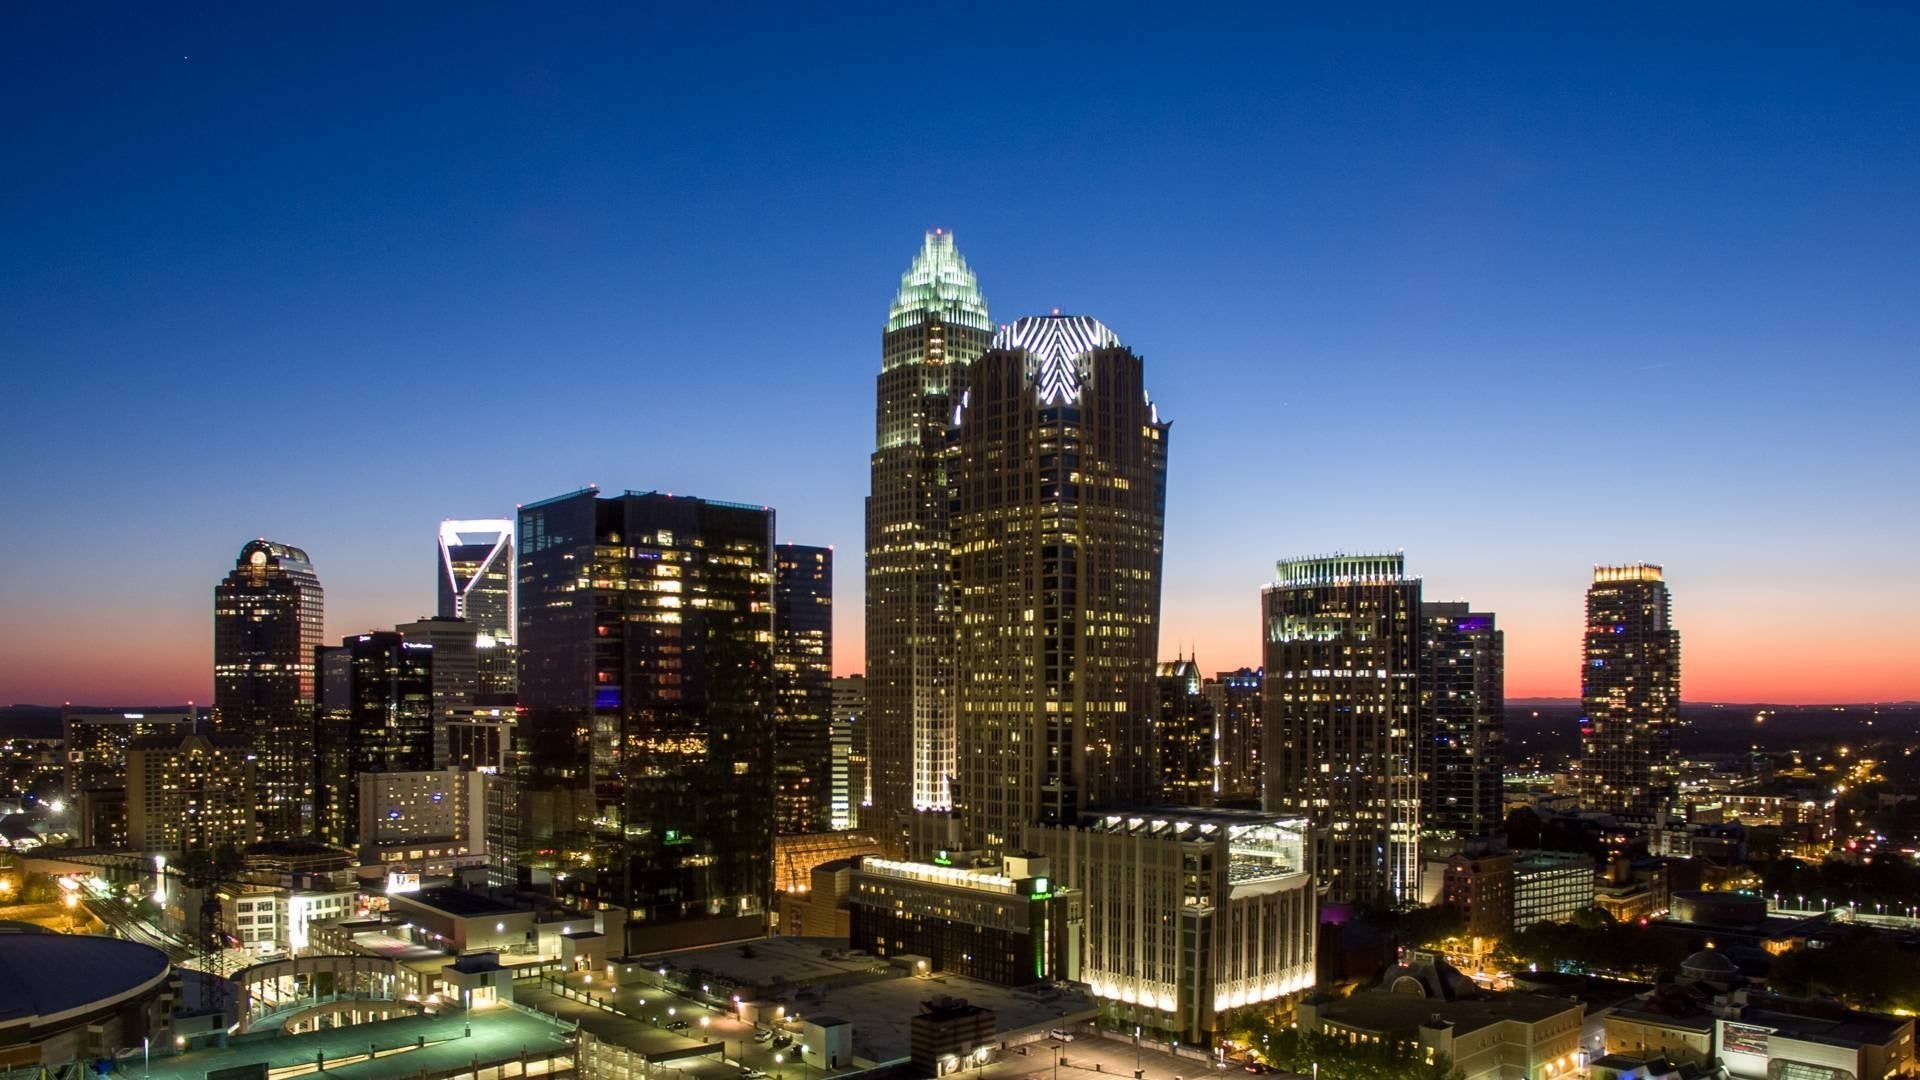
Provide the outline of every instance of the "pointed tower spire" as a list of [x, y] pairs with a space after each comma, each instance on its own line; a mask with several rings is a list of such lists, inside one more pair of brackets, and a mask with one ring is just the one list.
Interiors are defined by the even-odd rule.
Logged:
[[975, 275], [955, 246], [952, 233], [941, 227], [926, 232], [923, 246], [901, 278], [900, 289], [890, 308], [887, 331], [897, 330], [914, 323], [930, 314], [938, 315], [948, 323], [965, 326], [991, 333], [993, 328], [984, 296], [980, 293]]

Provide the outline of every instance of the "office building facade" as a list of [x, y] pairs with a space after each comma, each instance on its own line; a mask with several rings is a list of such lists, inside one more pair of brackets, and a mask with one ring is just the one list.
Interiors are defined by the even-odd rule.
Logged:
[[774, 666], [776, 686], [776, 829], [787, 835], [823, 831], [832, 827], [834, 768], [832, 659], [833, 552], [830, 548], [785, 544], [776, 546]]
[[1421, 604], [1420, 735], [1426, 762], [1422, 780], [1423, 830], [1427, 835], [1460, 839], [1490, 837], [1503, 832], [1504, 718], [1503, 636], [1492, 613], [1472, 611], [1467, 603], [1425, 603]]
[[1316, 868], [1329, 900], [1395, 906], [1419, 899], [1420, 754], [1417, 738], [1420, 581], [1405, 574], [1402, 555], [1342, 555], [1280, 561], [1276, 582], [1263, 590], [1265, 653], [1265, 805], [1269, 811], [1305, 815], [1313, 824]]
[[514, 646], [516, 627], [514, 580], [514, 521], [510, 519], [471, 519], [441, 521], [438, 537], [437, 570], [438, 617], [464, 619], [475, 631], [477, 690], [485, 703], [499, 704], [511, 701], [517, 676]]
[[268, 839], [306, 835], [314, 821], [312, 793], [313, 705], [316, 690], [315, 655], [324, 634], [324, 592], [306, 552], [288, 545], [259, 538], [244, 545], [232, 571], [215, 587], [213, 732], [248, 746], [257, 757], [255, 776], [259, 828]]
[[1214, 713], [1219, 739], [1220, 801], [1224, 804], [1258, 806], [1263, 788], [1261, 753], [1264, 674], [1260, 669], [1241, 668], [1234, 671], [1218, 673], [1201, 687]]
[[770, 908], [774, 810], [774, 515], [771, 509], [648, 492], [605, 496], [590, 488], [520, 509], [519, 626], [521, 717], [523, 847], [565, 878], [565, 889], [627, 908], [639, 925], [629, 931], [628, 945], [641, 949], [681, 934], [711, 939], [760, 933]]
[[1091, 317], [1055, 315], [1022, 319], [996, 333], [991, 348], [970, 366], [966, 389], [954, 410], [948, 462], [957, 713], [959, 813], [967, 849], [1003, 852], [1028, 823], [1071, 823], [1087, 808], [1141, 802], [1151, 797], [1168, 427], [1145, 392], [1143, 362], [1106, 327]]
[[140, 851], [175, 855], [190, 850], [213, 850], [224, 847], [243, 848], [260, 837], [257, 825], [256, 753], [238, 739], [198, 734], [156, 736], [132, 740], [127, 751], [127, 795], [128, 845]]
[[372, 773], [417, 771], [432, 768], [434, 753], [433, 704], [435, 651], [431, 645], [388, 631], [349, 636], [339, 645], [315, 650], [320, 687], [314, 715], [319, 747], [315, 758], [319, 837], [328, 843], [349, 848], [359, 843], [361, 776]]
[[1199, 668], [1193, 660], [1181, 659], [1160, 664], [1156, 680], [1159, 711], [1154, 725], [1158, 800], [1167, 804], [1200, 807], [1215, 805], [1220, 795], [1219, 747], [1217, 720], [1212, 701], [1205, 693]]
[[835, 677], [831, 683], [833, 719], [832, 736], [833, 740], [834, 774], [830, 828], [836, 830], [860, 828], [872, 801], [871, 784], [870, 724], [866, 721], [866, 680], [863, 674]]
[[1077, 894], [1054, 883], [1044, 860], [1017, 856], [990, 870], [870, 858], [858, 860], [850, 871], [847, 899], [850, 915], [849, 945], [880, 957], [920, 956], [926, 958], [931, 970], [1015, 987], [1043, 980], [1069, 980], [1077, 977], [1080, 919]]
[[1098, 815], [1070, 825], [1043, 825], [1026, 829], [1027, 846], [1046, 857], [1056, 883], [1081, 893], [1085, 922], [1079, 977], [1102, 1002], [1103, 1020], [1123, 1027], [1137, 1025], [1159, 1037], [1200, 1044], [1219, 1032], [1226, 1011], [1277, 1000], [1314, 984], [1317, 908], [1306, 819], [1253, 812], [1169, 807]]
[[870, 730], [872, 805], [863, 825], [879, 834], [892, 852], [904, 850], [909, 816], [917, 810], [950, 810], [956, 755], [952, 600], [949, 594], [949, 499], [945, 460], [948, 423], [964, 389], [968, 365], [985, 351], [995, 330], [975, 277], [948, 232], [932, 229], [900, 282], [882, 337], [882, 367], [876, 386], [876, 439], [866, 511], [866, 613], [867, 719]]
[[1678, 791], [1678, 764], [1673, 743], [1680, 710], [1680, 637], [1671, 622], [1670, 595], [1659, 565], [1597, 566], [1587, 596], [1587, 622], [1581, 675], [1583, 716], [1581, 723], [1580, 797], [1587, 809], [1648, 813], [1667, 808]]
[[432, 647], [431, 711], [434, 728], [457, 716], [471, 712], [479, 695], [478, 632], [473, 624], [462, 618], [436, 616], [398, 625], [395, 629], [407, 641]]
[[1583, 853], [1544, 851], [1514, 852], [1512, 863], [1512, 930], [1518, 932], [1541, 922], [1570, 922], [1581, 912], [1594, 906], [1597, 885], [1594, 859]]

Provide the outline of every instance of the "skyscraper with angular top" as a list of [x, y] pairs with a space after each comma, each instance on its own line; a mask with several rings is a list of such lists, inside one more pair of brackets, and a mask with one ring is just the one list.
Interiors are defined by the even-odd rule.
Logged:
[[949, 511], [945, 456], [948, 425], [964, 384], [968, 365], [985, 351], [994, 332], [984, 296], [950, 232], [934, 228], [902, 277], [882, 335], [882, 367], [876, 385], [876, 439], [866, 511], [866, 619], [867, 725], [870, 731], [872, 806], [861, 822], [895, 854], [904, 849], [908, 818], [915, 811], [951, 808], [955, 757], [952, 598], [949, 593]]
[[1400, 554], [1363, 554], [1281, 560], [1275, 582], [1263, 589], [1265, 696], [1263, 713], [1265, 805], [1270, 812], [1305, 814], [1313, 828], [1316, 869], [1328, 900], [1393, 906], [1418, 900], [1421, 749], [1416, 738], [1420, 641], [1421, 581], [1406, 574]]
[[448, 519], [439, 526], [437, 572], [438, 617], [463, 619], [475, 630], [476, 698], [491, 704], [509, 703], [516, 689], [517, 661], [515, 654], [514, 521], [510, 519]]
[[990, 349], [970, 366], [966, 388], [953, 408], [948, 470], [958, 746], [956, 802], [967, 848], [997, 853], [1016, 848], [1027, 825], [1073, 823], [1088, 809], [1143, 802], [1155, 795], [1153, 724], [1158, 708], [1156, 677], [1169, 425], [1146, 394], [1143, 361], [1096, 319], [1056, 314], [1022, 319], [997, 331]]
[[1680, 636], [1671, 623], [1671, 597], [1660, 566], [1648, 564], [1596, 567], [1587, 596], [1587, 620], [1581, 676], [1583, 709], [1579, 782], [1582, 806], [1598, 810], [1652, 812], [1666, 807], [1678, 789], [1678, 767], [1672, 742], [1680, 720]]
[[324, 634], [324, 593], [307, 553], [290, 545], [258, 538], [244, 545], [233, 570], [215, 587], [213, 731], [250, 749], [257, 757], [254, 775], [260, 836], [270, 840], [306, 835], [313, 823], [312, 791], [313, 709], [316, 688], [315, 655]]

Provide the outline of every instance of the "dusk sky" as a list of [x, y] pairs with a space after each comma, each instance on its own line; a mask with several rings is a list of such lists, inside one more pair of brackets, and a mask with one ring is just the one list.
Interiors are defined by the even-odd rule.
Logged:
[[1152, 396], [1172, 423], [1162, 653], [1195, 652], [1206, 671], [1259, 662], [1258, 593], [1280, 556], [1402, 548], [1431, 599], [1466, 599], [1500, 614], [1510, 697], [1576, 695], [1584, 591], [1595, 562], [1661, 562], [1672, 585], [1686, 699], [1789, 702], [1920, 699], [1920, 7], [1420, 6], [1331, 15], [1301, 7], [1092, 6], [1077, 14], [968, 5], [784, 6], [695, 21], [701, 6], [489, 11], [415, 4], [333, 7], [15, 3], [0, 9], [0, 506], [0, 702], [154, 703], [211, 698], [212, 587], [256, 535], [305, 547], [325, 585], [330, 638], [431, 613], [438, 520], [492, 515], [591, 483], [774, 505], [781, 539], [837, 547], [836, 670], [861, 670], [863, 507], [886, 306], [926, 227], [952, 228], [999, 322], [1053, 308], [1097, 316], [1145, 358]]

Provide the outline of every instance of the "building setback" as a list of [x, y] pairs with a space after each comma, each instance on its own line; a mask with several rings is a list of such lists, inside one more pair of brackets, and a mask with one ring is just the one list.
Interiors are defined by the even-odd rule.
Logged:
[[1579, 772], [1581, 803], [1587, 809], [1648, 812], [1666, 808], [1677, 792], [1678, 766], [1673, 746], [1674, 729], [1679, 725], [1680, 687], [1679, 681], [1680, 637], [1671, 624], [1670, 596], [1659, 565], [1597, 566], [1587, 596], [1587, 621], [1582, 669], [1581, 758]]
[[1425, 756], [1422, 796], [1424, 833], [1462, 839], [1490, 837], [1503, 831], [1504, 713], [1503, 641], [1493, 613], [1472, 611], [1466, 603], [1426, 603], [1421, 604], [1420, 729]]
[[830, 548], [784, 544], [776, 546], [774, 665], [776, 688], [776, 829], [784, 835], [825, 831], [832, 827], [834, 769], [832, 647], [833, 552]]
[[1088, 808], [1143, 802], [1151, 798], [1167, 442], [1169, 428], [1145, 393], [1142, 360], [1092, 317], [1055, 315], [1022, 319], [996, 333], [992, 348], [970, 366], [966, 392], [954, 410], [950, 446], [952, 576], [958, 715], [958, 809], [967, 848], [1000, 853], [1031, 823], [1069, 824]]
[[769, 508], [635, 491], [605, 498], [591, 488], [522, 507], [519, 522], [520, 735], [527, 750], [518, 797], [525, 824], [521, 842], [529, 863], [565, 874], [563, 890], [630, 909], [635, 923], [624, 946], [633, 949], [760, 934], [770, 908], [774, 810], [773, 511]]
[[1402, 555], [1335, 555], [1280, 561], [1276, 582], [1263, 590], [1265, 653], [1265, 804], [1270, 811], [1305, 815], [1312, 822], [1316, 848], [1315, 866], [1330, 902], [1393, 905], [1415, 902], [1419, 895], [1420, 758], [1417, 739], [1420, 579], [1406, 576]]
[[862, 824], [880, 836], [890, 851], [903, 852], [911, 812], [950, 809], [956, 755], [952, 608], [949, 593], [949, 506], [944, 459], [949, 419], [964, 387], [968, 365], [986, 350], [994, 329], [974, 275], [947, 232], [931, 229], [902, 279], [882, 336], [882, 367], [876, 386], [876, 439], [866, 511], [866, 614], [867, 718], [871, 732], [872, 806]]
[[314, 657], [322, 643], [325, 596], [306, 552], [289, 545], [260, 539], [245, 544], [232, 571], [215, 587], [213, 729], [216, 734], [237, 740], [256, 754], [256, 800], [260, 830], [267, 839], [306, 835], [312, 824], [312, 711], [316, 688]]

